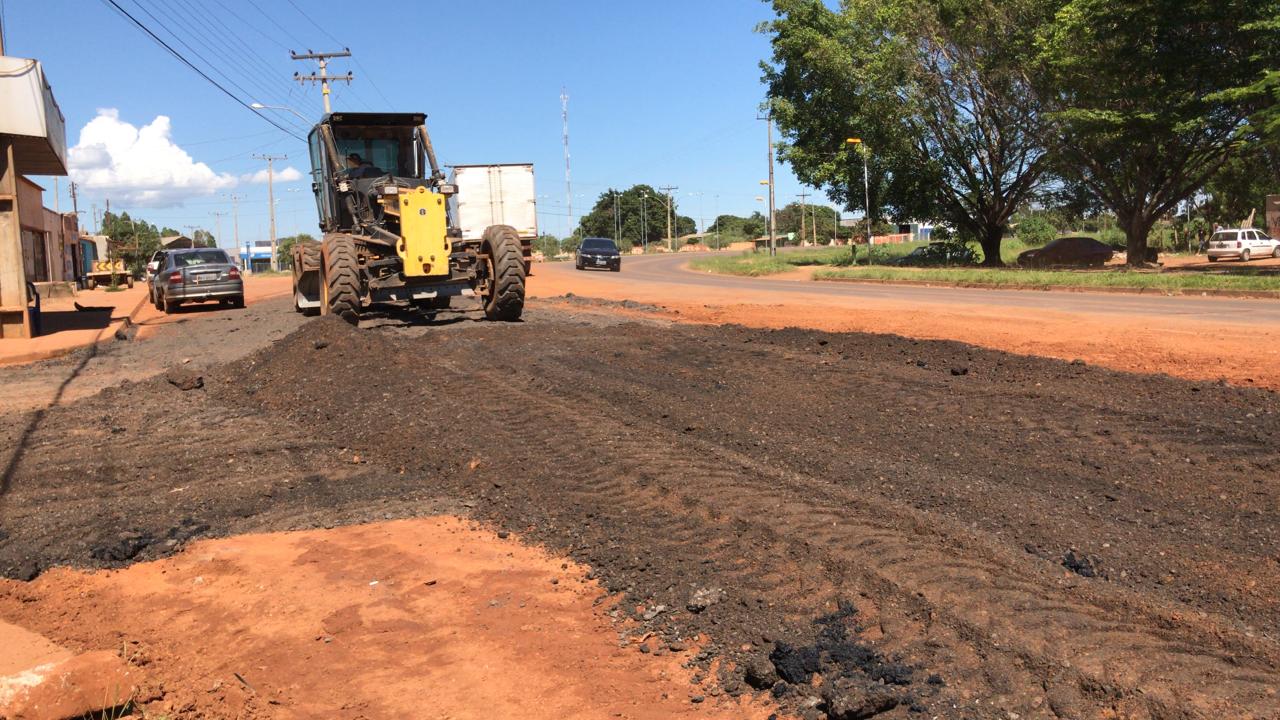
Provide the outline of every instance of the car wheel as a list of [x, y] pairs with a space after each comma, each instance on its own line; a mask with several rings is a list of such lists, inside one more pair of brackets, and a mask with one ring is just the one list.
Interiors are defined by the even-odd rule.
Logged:
[[1244, 249], [1241, 253], [1240, 258], [1242, 262], [1246, 263], [1250, 261], [1250, 252], [1248, 249]]
[[620, 265], [616, 265], [611, 267], [611, 271], [614, 272], [620, 272]]
[[1217, 262], [1218, 258], [1214, 256], [1207, 256], [1208, 261], [1212, 263], [1213, 262]]
[[166, 297], [163, 300], [162, 308], [165, 313], [170, 314], [176, 312], [180, 304], [179, 302], [171, 300]]
[[1274, 248], [1273, 253], [1273, 257], [1279, 259], [1280, 259], [1280, 244], [1279, 244]]
[[245, 306], [245, 299], [243, 295], [239, 295], [232, 299], [231, 304], [233, 308], [239, 309], [243, 309]]

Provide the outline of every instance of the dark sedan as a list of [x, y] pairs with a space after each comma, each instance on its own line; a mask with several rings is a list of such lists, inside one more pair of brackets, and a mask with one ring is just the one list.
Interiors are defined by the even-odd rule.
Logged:
[[1024, 251], [1018, 257], [1017, 262], [1019, 266], [1033, 268], [1064, 267], [1101, 267], [1113, 257], [1114, 251], [1111, 247], [1097, 240], [1087, 237], [1068, 237], [1055, 240], [1041, 248]]
[[577, 270], [583, 270], [587, 268], [609, 269], [614, 272], [620, 271], [621, 261], [621, 253], [613, 240], [605, 238], [585, 238], [575, 254], [575, 265]]
[[239, 269], [222, 250], [214, 248], [193, 248], [168, 251], [163, 260], [164, 264], [159, 268], [150, 283], [151, 300], [157, 308], [169, 312], [174, 312], [180, 304], [216, 300], [233, 307], [244, 307], [244, 288]]

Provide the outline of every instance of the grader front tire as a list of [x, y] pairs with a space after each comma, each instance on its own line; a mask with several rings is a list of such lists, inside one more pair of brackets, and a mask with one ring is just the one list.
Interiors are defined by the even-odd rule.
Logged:
[[488, 273], [486, 291], [483, 298], [485, 315], [488, 320], [510, 322], [519, 320], [522, 314], [525, 295], [525, 267], [519, 235], [515, 229], [509, 226], [492, 226], [485, 231], [483, 247], [488, 259]]
[[355, 244], [350, 237], [342, 235], [333, 235], [325, 238], [323, 252], [324, 267], [323, 288], [323, 307], [329, 313], [338, 315], [351, 324], [358, 324], [361, 307], [360, 279]]

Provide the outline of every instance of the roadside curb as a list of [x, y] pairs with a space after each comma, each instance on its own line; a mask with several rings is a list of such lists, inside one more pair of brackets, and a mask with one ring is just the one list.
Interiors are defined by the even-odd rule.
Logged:
[[1254, 299], [1280, 299], [1280, 291], [1258, 291], [1215, 289], [1169, 289], [1106, 287], [1086, 287], [1063, 285], [1042, 285], [1020, 284], [996, 285], [984, 283], [943, 282], [930, 280], [889, 280], [869, 278], [812, 278], [810, 282], [853, 283], [975, 289], [1112, 294], [1239, 298]]
[[86, 348], [112, 341], [119, 330], [136, 326], [135, 320], [137, 315], [145, 305], [149, 302], [149, 298], [143, 296], [125, 317], [111, 320], [108, 325], [99, 332], [97, 336], [90, 340], [77, 345], [33, 352], [5, 359], [0, 362], [0, 366], [8, 366], [28, 364], [58, 358]]

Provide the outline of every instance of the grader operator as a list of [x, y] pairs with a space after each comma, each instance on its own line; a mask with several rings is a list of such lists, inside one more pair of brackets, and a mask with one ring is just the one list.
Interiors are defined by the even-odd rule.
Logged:
[[295, 309], [302, 313], [336, 314], [355, 324], [363, 313], [377, 303], [409, 303], [427, 310], [446, 308], [453, 296], [477, 296], [488, 320], [518, 321], [523, 311], [526, 270], [520, 236], [508, 225], [489, 226], [480, 240], [464, 240], [446, 202], [456, 191], [439, 168], [422, 113], [341, 113], [326, 114], [308, 136], [313, 180], [323, 241], [300, 243], [293, 248], [293, 277]]

